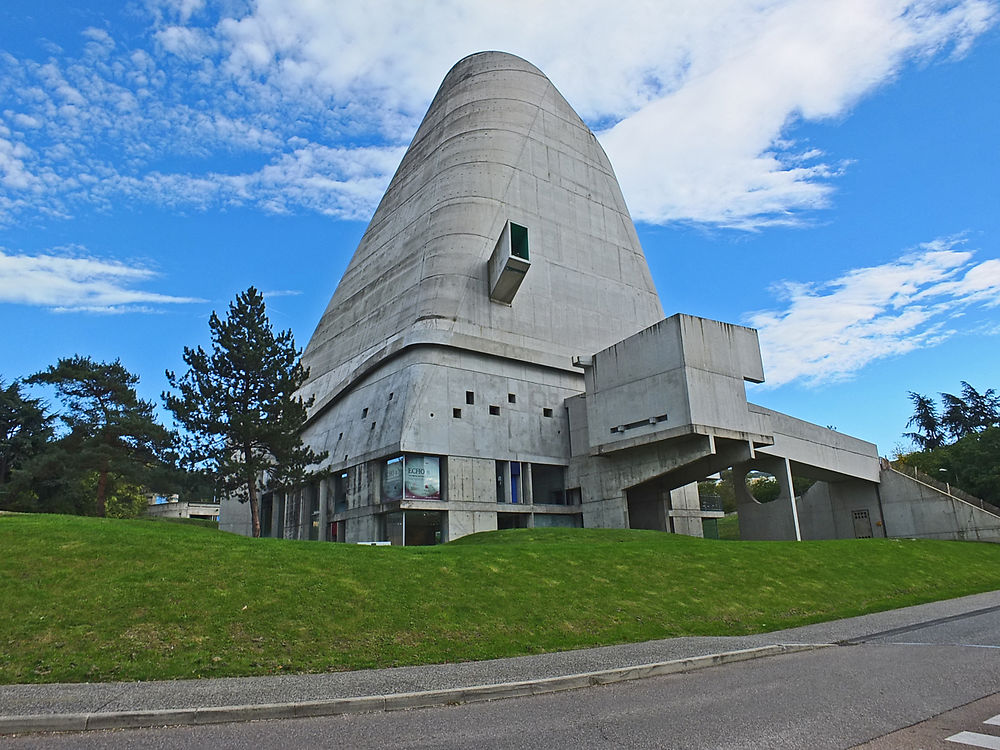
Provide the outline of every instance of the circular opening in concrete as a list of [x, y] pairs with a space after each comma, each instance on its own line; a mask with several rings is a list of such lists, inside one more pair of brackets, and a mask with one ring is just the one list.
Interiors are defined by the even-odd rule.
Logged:
[[780, 487], [776, 478], [770, 473], [758, 471], [750, 471], [746, 476], [746, 484], [747, 492], [759, 503], [766, 503], [771, 502], [777, 498], [780, 493]]

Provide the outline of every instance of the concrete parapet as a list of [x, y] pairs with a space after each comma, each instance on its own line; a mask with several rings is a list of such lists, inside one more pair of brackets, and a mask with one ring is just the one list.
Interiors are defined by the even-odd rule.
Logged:
[[880, 490], [887, 534], [893, 537], [905, 537], [1000, 542], [1000, 517], [961, 499], [890, 468], [882, 470]]

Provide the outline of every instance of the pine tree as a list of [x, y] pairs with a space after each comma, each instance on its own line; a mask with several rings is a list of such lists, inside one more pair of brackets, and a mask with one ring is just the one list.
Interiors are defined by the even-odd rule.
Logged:
[[932, 450], [942, 445], [944, 441], [941, 424], [933, 399], [911, 391], [909, 397], [914, 406], [914, 414], [907, 423], [907, 427], [912, 426], [917, 428], [916, 432], [904, 433], [904, 436], [909, 438], [919, 445], [922, 450]]
[[78, 356], [60, 359], [57, 364], [27, 378], [25, 383], [53, 385], [66, 410], [59, 415], [70, 432], [58, 441], [72, 456], [77, 470], [97, 472], [96, 495], [96, 513], [104, 517], [106, 498], [109, 492], [109, 480], [118, 475], [140, 485], [162, 465], [171, 440], [170, 433], [156, 421], [151, 403], [139, 398], [135, 390], [139, 378], [130, 372], [117, 360], [111, 363], [95, 362], [88, 357]]
[[0, 485], [4, 485], [9, 481], [12, 470], [22, 465], [24, 461], [41, 452], [52, 437], [52, 417], [46, 413], [40, 400], [28, 397], [22, 393], [20, 383], [15, 381], [6, 386], [0, 380]]
[[266, 315], [263, 297], [253, 286], [231, 303], [225, 321], [213, 312], [209, 321], [212, 343], [211, 352], [185, 347], [183, 358], [189, 369], [181, 378], [167, 370], [168, 383], [178, 393], [164, 392], [165, 403], [188, 433], [185, 455], [191, 466], [214, 473], [217, 492], [250, 504], [253, 536], [260, 537], [259, 486], [263, 481], [276, 488], [297, 486], [315, 474], [307, 469], [327, 457], [316, 453], [301, 444], [300, 433], [313, 400], [305, 401], [295, 394], [309, 375], [301, 365], [291, 330], [275, 335]]

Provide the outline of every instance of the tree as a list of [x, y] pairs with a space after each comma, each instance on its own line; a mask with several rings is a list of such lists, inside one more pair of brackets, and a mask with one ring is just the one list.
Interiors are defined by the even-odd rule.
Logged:
[[962, 397], [958, 399], [950, 394], [942, 394], [942, 398], [961, 404], [961, 426], [965, 429], [955, 438], [960, 438], [974, 432], [981, 432], [990, 427], [996, 426], [1000, 420], [1000, 400], [994, 389], [988, 389], [981, 394], [967, 382], [962, 381]]
[[[149, 504], [146, 491], [143, 486], [128, 481], [124, 476], [111, 476], [108, 481], [109, 490], [106, 499], [106, 514], [108, 518], [131, 519], [137, 518], [145, 512]], [[92, 495], [99, 478], [95, 472], [91, 472], [83, 478], [83, 486], [88, 495]]]
[[300, 433], [313, 399], [305, 401], [296, 394], [309, 375], [302, 365], [290, 330], [275, 335], [266, 315], [263, 297], [253, 286], [230, 303], [227, 317], [223, 321], [213, 312], [209, 321], [212, 343], [212, 352], [185, 347], [183, 358], [189, 369], [181, 378], [169, 370], [166, 374], [170, 387], [179, 393], [163, 392], [164, 402], [187, 432], [185, 456], [190, 465], [214, 472], [217, 492], [250, 504], [253, 536], [260, 537], [259, 484], [266, 480], [275, 488], [297, 486], [315, 474], [307, 469], [327, 456], [315, 453], [301, 444]]
[[6, 387], [0, 380], [0, 485], [5, 485], [9, 482], [12, 470], [21, 466], [28, 460], [41, 452], [52, 437], [52, 417], [46, 413], [40, 400], [27, 397], [22, 394], [20, 385], [16, 380]]
[[57, 513], [79, 515], [92, 515], [96, 512], [95, 494], [92, 486], [89, 493], [83, 478], [86, 470], [81, 468], [78, 453], [68, 449], [62, 439], [51, 442], [38, 454], [27, 460], [11, 474], [10, 482], [4, 488], [2, 506], [9, 510], [23, 512]]
[[904, 433], [904, 436], [909, 438], [919, 445], [922, 450], [932, 450], [942, 445], [944, 438], [941, 427], [941, 422], [938, 416], [935, 404], [931, 398], [911, 391], [908, 396], [914, 405], [914, 414], [907, 423], [907, 427], [916, 426], [917, 431]]
[[900, 454], [897, 460], [904, 464], [915, 468], [936, 479], [947, 482], [994, 504], [1000, 502], [1000, 397], [992, 387], [981, 393], [965, 381], [961, 381], [961, 396], [941, 392], [942, 411], [939, 421], [932, 399], [911, 392], [910, 397], [915, 406], [915, 412], [908, 425], [917, 424], [920, 433], [904, 433], [916, 442], [922, 450]]
[[[141, 484], [163, 465], [171, 437], [169, 432], [155, 420], [152, 403], [139, 398], [135, 390], [138, 379], [117, 360], [111, 363], [95, 362], [88, 357], [78, 356], [60, 359], [57, 364], [29, 377], [27, 383], [53, 385], [66, 410], [59, 415], [69, 432], [59, 440], [60, 448], [72, 458], [79, 482], [89, 470], [97, 474], [95, 493], [97, 515], [104, 516], [110, 481], [119, 476], [132, 483]], [[49, 479], [56, 480], [53, 463], [47, 463]]]
[[974, 495], [994, 505], [1000, 505], [1000, 427], [989, 427], [982, 431], [969, 434], [948, 447], [944, 465], [947, 480]]

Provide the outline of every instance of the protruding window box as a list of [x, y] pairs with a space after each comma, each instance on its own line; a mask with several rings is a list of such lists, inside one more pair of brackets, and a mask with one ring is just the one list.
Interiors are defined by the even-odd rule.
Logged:
[[528, 251], [528, 232], [526, 227], [507, 221], [488, 263], [488, 268], [490, 287], [490, 297], [494, 302], [510, 305], [521, 285], [530, 266]]

